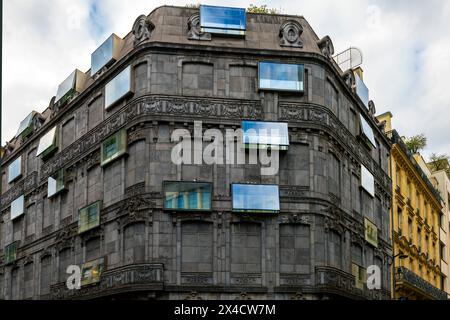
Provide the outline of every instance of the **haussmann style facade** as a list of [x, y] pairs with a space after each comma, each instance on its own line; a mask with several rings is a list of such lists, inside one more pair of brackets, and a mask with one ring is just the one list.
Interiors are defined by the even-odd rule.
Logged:
[[[61, 85], [44, 113], [33, 112], [21, 123], [16, 137], [6, 144], [2, 162], [2, 183], [0, 229], [0, 299], [326, 299], [339, 298], [362, 299], [390, 299], [391, 289], [390, 205], [392, 192], [388, 169], [390, 143], [374, 115], [374, 103], [369, 101], [360, 70], [341, 70], [332, 57], [334, 50], [330, 37], [319, 38], [302, 16], [251, 14], [243, 10], [208, 7], [188, 8], [163, 6], [137, 18], [130, 33], [123, 38], [112, 35], [92, 55], [92, 68], [86, 72], [75, 70]], [[270, 146], [272, 151], [279, 150], [279, 171], [274, 175], [261, 175], [261, 164], [174, 163], [170, 155], [177, 143], [172, 136], [176, 129], [192, 134], [213, 129], [223, 132], [244, 128], [280, 128], [280, 135], [276, 140], [259, 135], [234, 139], [238, 148], [244, 148], [246, 156]], [[82, 268], [81, 289], [68, 290], [66, 268], [72, 265]], [[369, 290], [365, 284], [367, 267], [374, 265], [380, 268], [380, 289]], [[225, 11], [232, 23], [222, 21], [216, 10]], [[205, 137], [200, 145], [206, 148], [212, 141]]]

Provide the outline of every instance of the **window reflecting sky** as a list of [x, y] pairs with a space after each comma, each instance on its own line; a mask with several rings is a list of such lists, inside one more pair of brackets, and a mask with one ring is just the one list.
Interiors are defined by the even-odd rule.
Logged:
[[15, 219], [24, 213], [24, 196], [22, 195], [11, 203], [11, 220], [13, 220]]
[[11, 182], [19, 176], [21, 175], [21, 156], [20, 156], [9, 165], [8, 170], [8, 182]]
[[279, 190], [278, 186], [274, 185], [260, 185], [238, 184], [232, 184], [233, 210], [242, 211], [280, 211], [279, 196]]
[[243, 140], [244, 144], [254, 144], [269, 145], [288, 146], [289, 144], [288, 127], [287, 123], [268, 122], [254, 121], [243, 121], [242, 124], [243, 136]]
[[304, 66], [295, 64], [287, 64], [267, 62], [259, 62], [259, 86], [261, 89], [278, 90], [299, 91], [303, 91], [304, 87], [303, 83], [304, 79]]
[[131, 66], [129, 66], [120, 73], [112, 80], [105, 86], [105, 108], [107, 108], [117, 101], [129, 92], [131, 91]]
[[245, 9], [238, 8], [218, 7], [214, 6], [210, 6], [200, 5], [200, 12], [201, 28], [208, 28], [207, 32], [215, 32], [214, 29], [223, 29], [246, 30], [246, 14]]
[[197, 210], [211, 210], [211, 183], [201, 183], [179, 182], [164, 182], [165, 202], [165, 208], [168, 209]]
[[43, 153], [52, 146], [53, 146], [55, 141], [56, 127], [55, 127], [48, 132], [40, 139], [39, 146], [37, 152], [37, 156], [41, 155]]
[[63, 81], [59, 86], [57, 92], [56, 99], [55, 101], [57, 102], [62, 98], [70, 91], [73, 89], [74, 89], [76, 77], [76, 70], [72, 72], [70, 76]]
[[369, 140], [374, 147], [376, 148], [376, 143], [374, 135], [373, 130], [369, 124], [364, 117], [360, 114], [362, 129], [362, 131]]
[[375, 196], [375, 184], [373, 175], [362, 165], [361, 166], [361, 184], [364, 189], [373, 197]]
[[356, 92], [365, 105], [367, 107], [368, 107], [369, 101], [369, 91], [367, 87], [357, 74], [355, 74], [356, 84]]
[[114, 37], [112, 34], [91, 56], [91, 75], [95, 74], [113, 59], [113, 51]]
[[18, 136], [28, 128], [31, 124], [31, 123], [33, 116], [33, 112], [32, 112], [23, 120], [21, 122], [19, 126], [18, 133], [17, 131], [16, 137]]

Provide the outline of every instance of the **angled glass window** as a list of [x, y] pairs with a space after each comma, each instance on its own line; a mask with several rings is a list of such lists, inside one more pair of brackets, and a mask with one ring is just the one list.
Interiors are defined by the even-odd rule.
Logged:
[[86, 207], [79, 210], [78, 229], [78, 233], [80, 234], [87, 231], [99, 226], [100, 224], [100, 208], [101, 202], [99, 201], [97, 202], [92, 204]]
[[378, 230], [376, 226], [376, 225], [366, 218], [364, 219], [365, 225], [365, 240], [369, 243], [375, 247], [378, 247]]
[[101, 258], [96, 260], [85, 263], [82, 266], [82, 271], [81, 286], [91, 285], [92, 284], [99, 283], [101, 279], [102, 272], [104, 271], [105, 267], [105, 258]]
[[201, 32], [205, 32], [217, 34], [240, 36], [244, 36], [246, 29], [246, 10], [242, 8], [235, 8], [204, 5], [200, 5], [200, 18]]
[[369, 124], [366, 120], [362, 115], [360, 115], [361, 123], [361, 134], [369, 141], [372, 146], [376, 148], [376, 143], [373, 130]]
[[127, 130], [123, 129], [118, 132], [104, 141], [101, 146], [101, 165], [103, 166], [113, 161], [126, 153], [127, 141], [126, 131]]
[[251, 121], [242, 121], [243, 139], [243, 143], [246, 148], [269, 148], [281, 150], [287, 150], [289, 145], [288, 125], [287, 123], [273, 122]]
[[59, 171], [54, 175], [48, 178], [48, 192], [47, 197], [49, 198], [56, 195], [57, 194], [62, 191], [65, 190], [64, 179], [64, 171], [63, 169]]
[[32, 130], [32, 120], [35, 112], [31, 112], [24, 120], [22, 120], [19, 126], [18, 133], [17, 131], [16, 137], [18, 137], [20, 135], [27, 136]]
[[359, 97], [366, 107], [368, 108], [369, 104], [369, 90], [357, 73], [355, 73], [356, 87], [356, 92]]
[[99, 71], [105, 66], [107, 66], [118, 59], [121, 40], [117, 35], [113, 34], [99, 47], [99, 48], [92, 53], [91, 58], [91, 75], [95, 74]]
[[375, 184], [374, 177], [370, 172], [365, 166], [361, 165], [361, 187], [365, 190], [373, 197], [375, 196]]
[[22, 195], [11, 203], [11, 210], [10, 219], [13, 220], [21, 216], [25, 213], [24, 200], [24, 196]]
[[112, 80], [105, 86], [105, 107], [106, 109], [110, 107], [122, 99], [127, 95], [132, 92], [131, 81], [131, 66], [129, 66], [121, 72]]
[[17, 258], [17, 251], [18, 243], [16, 242], [14, 242], [5, 247], [5, 252], [4, 256], [5, 264], [9, 264], [14, 262]]
[[259, 62], [259, 90], [265, 90], [288, 91], [301, 92], [304, 90], [304, 65], [300, 64], [289, 64], [270, 62]]
[[20, 155], [19, 157], [10, 164], [8, 168], [8, 183], [12, 183], [13, 182], [22, 176], [22, 159]]
[[240, 212], [247, 212], [276, 213], [280, 211], [279, 192], [279, 187], [276, 185], [262, 185], [240, 184], [232, 184], [232, 197], [233, 211]]
[[58, 86], [57, 95], [56, 93], [55, 103], [63, 103], [70, 98], [76, 93], [82, 92], [81, 91], [87, 76], [79, 70], [75, 70]]
[[211, 183], [193, 182], [172, 182], [166, 181], [164, 184], [164, 209], [194, 211], [207, 211], [211, 210], [211, 202], [212, 188]]
[[43, 155], [44, 156], [49, 154], [57, 148], [56, 141], [56, 132], [57, 127], [55, 126], [42, 137], [41, 137], [36, 155], [37, 156]]

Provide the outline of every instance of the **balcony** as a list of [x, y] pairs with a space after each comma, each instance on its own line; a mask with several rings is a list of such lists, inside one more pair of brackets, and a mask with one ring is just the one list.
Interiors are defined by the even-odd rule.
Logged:
[[94, 299], [132, 291], [150, 291], [163, 290], [163, 264], [135, 264], [104, 271], [98, 284], [83, 286], [78, 290], [68, 290], [65, 282], [56, 284], [50, 287], [50, 299], [57, 300], [73, 300]]
[[399, 267], [396, 271], [395, 278], [396, 287], [402, 286], [414, 291], [424, 296], [429, 299], [436, 300], [447, 300], [447, 293], [435, 287], [420, 277], [413, 272], [403, 267]]

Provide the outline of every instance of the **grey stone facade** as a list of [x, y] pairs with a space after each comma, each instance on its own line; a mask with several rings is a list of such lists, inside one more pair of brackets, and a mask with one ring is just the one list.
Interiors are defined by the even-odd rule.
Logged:
[[[320, 40], [303, 17], [279, 15], [247, 14], [247, 33], [244, 39], [199, 35], [197, 9], [163, 6], [137, 19], [132, 33], [126, 36], [120, 59], [99, 75], [89, 79], [83, 91], [62, 109], [52, 102], [34, 125], [34, 133], [26, 139], [17, 138], [8, 144], [2, 162], [2, 188], [0, 226], [0, 299], [91, 299], [95, 298], [180, 299], [324, 299], [338, 297], [361, 299], [388, 299], [390, 294], [390, 220], [391, 182], [388, 176], [389, 143], [378, 127], [376, 121], [348, 85], [345, 76], [330, 57], [331, 39]], [[290, 148], [280, 155], [280, 170], [276, 176], [260, 176], [260, 165], [176, 165], [171, 162], [171, 133], [179, 127], [194, 131], [194, 121], [201, 120], [204, 128], [232, 129], [240, 127], [243, 119], [289, 122]], [[162, 181], [190, 181], [194, 180], [213, 182], [212, 213], [194, 213], [163, 211]], [[232, 183], [279, 184], [281, 209], [279, 214], [238, 214], [232, 212], [230, 189]], [[305, 66], [305, 94], [258, 91], [257, 63], [262, 60], [301, 63]], [[65, 288], [66, 266], [78, 264], [106, 256], [106, 268], [99, 284], [70, 291]], [[127, 65], [132, 65], [135, 93], [112, 108], [104, 110], [104, 85]], [[104, 167], [100, 167], [100, 145], [105, 138], [123, 128], [127, 130], [127, 155]], [[351, 262], [367, 267], [373, 263], [382, 267], [382, 290], [356, 289]], [[78, 210], [98, 200], [102, 201], [101, 226], [78, 236], [77, 230]], [[55, 124], [59, 127], [58, 152], [45, 161], [35, 156], [40, 137]], [[66, 191], [51, 199], [47, 199], [47, 178], [61, 168], [67, 171]], [[370, 151], [360, 139], [359, 113], [365, 114], [373, 128], [378, 147]], [[373, 199], [360, 188], [361, 163], [375, 176], [376, 194]], [[10, 203], [21, 194], [25, 194], [26, 214], [15, 221], [10, 221]], [[365, 241], [364, 216], [375, 223], [379, 231], [377, 249]], [[7, 167], [19, 154], [22, 155], [22, 178], [9, 185]], [[15, 241], [19, 243], [16, 261], [5, 265], [4, 248]], [[299, 37], [290, 45], [280, 27], [299, 30]]]

